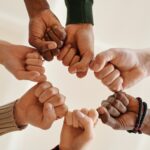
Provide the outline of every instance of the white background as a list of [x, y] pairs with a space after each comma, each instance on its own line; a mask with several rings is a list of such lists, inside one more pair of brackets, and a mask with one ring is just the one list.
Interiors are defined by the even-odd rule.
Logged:
[[[95, 54], [110, 47], [119, 47], [142, 48], [150, 47], [150, 0], [95, 0], [94, 8], [95, 28]], [[46, 64], [46, 72], [49, 81], [51, 81], [55, 86], [59, 88], [62, 93], [67, 96], [67, 103], [71, 109], [80, 108], [82, 107], [95, 108], [100, 104], [102, 100], [112, 93], [106, 88], [94, 77], [92, 72], [90, 71], [87, 77], [81, 80], [68, 73], [66, 68], [59, 61], [55, 60], [54, 61]], [[62, 124], [62, 120], [54, 123], [53, 127], [47, 131], [43, 131], [39, 129], [29, 126], [25, 131], [13, 133], [0, 137], [0, 150], [48, 150], [59, 143], [59, 137]], [[14, 43], [27, 45], [28, 29], [28, 18], [23, 1], [19, 0], [0, 0], [0, 39]], [[96, 137], [90, 150], [132, 150], [149, 150], [150, 145], [149, 142], [149, 137], [144, 135], [136, 135], [128, 134], [127, 132], [115, 131], [99, 122], [96, 128]], [[0, 69], [0, 105], [2, 105], [18, 98], [28, 89], [34, 84], [28, 81], [18, 81], [1, 66]], [[150, 94], [149, 93], [150, 81], [149, 78], [141, 82], [136, 86], [126, 91], [130, 94], [143, 97], [149, 104]], [[51, 7], [59, 18], [64, 25], [65, 23], [66, 9], [63, 0], [51, 0]]]

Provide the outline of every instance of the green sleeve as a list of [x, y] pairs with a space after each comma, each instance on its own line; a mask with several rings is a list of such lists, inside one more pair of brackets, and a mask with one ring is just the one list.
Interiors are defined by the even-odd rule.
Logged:
[[93, 9], [92, 11], [93, 4], [93, 0], [65, 0], [66, 5], [67, 9], [67, 23], [65, 24], [72, 24], [87, 23], [94, 24], [93, 17]]

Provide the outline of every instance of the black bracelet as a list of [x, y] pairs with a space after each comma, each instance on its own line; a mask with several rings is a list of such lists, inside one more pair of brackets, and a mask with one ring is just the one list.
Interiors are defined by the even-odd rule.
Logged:
[[145, 102], [143, 102], [143, 112], [142, 117], [140, 123], [138, 133], [139, 131], [139, 134], [143, 133], [141, 131], [141, 127], [142, 125], [147, 112], [147, 103]]
[[142, 99], [138, 97], [137, 99], [139, 103], [138, 117], [137, 118], [134, 129], [132, 130], [128, 130], [129, 133], [137, 133], [142, 134], [141, 127], [143, 123], [144, 119], [146, 115], [147, 109], [147, 103], [146, 102], [142, 102]]
[[135, 133], [139, 132], [139, 127], [142, 116], [143, 112], [143, 106], [142, 99], [141, 98], [137, 98], [139, 105], [138, 114], [135, 125], [133, 130], [128, 130], [129, 133]]

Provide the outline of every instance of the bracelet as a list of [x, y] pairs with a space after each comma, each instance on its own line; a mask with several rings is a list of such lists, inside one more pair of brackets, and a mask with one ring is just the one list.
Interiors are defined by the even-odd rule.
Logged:
[[142, 134], [141, 127], [143, 123], [144, 119], [146, 115], [147, 109], [147, 103], [146, 102], [142, 102], [142, 99], [138, 97], [139, 98], [135, 98], [137, 99], [139, 103], [139, 107], [138, 114], [135, 125], [133, 130], [129, 130], [126, 132], [133, 133], [137, 133]]

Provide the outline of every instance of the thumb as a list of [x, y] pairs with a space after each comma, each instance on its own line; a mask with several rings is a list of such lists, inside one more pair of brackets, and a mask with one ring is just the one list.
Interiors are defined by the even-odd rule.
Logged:
[[75, 65], [70, 66], [69, 70], [70, 70], [71, 73], [84, 72], [86, 72], [93, 57], [93, 55], [92, 51], [87, 51], [82, 57], [81, 61], [77, 63], [73, 64]]
[[29, 80], [33, 81], [38, 77], [40, 76], [40, 73], [35, 71], [18, 71], [15, 75], [15, 77], [19, 80]]
[[84, 134], [87, 136], [89, 136], [93, 134], [93, 130], [94, 124], [92, 120], [93, 119], [91, 119], [87, 116], [81, 112], [77, 110], [73, 113], [75, 113], [76, 118], [79, 122], [83, 128], [84, 130]]
[[110, 49], [108, 50], [103, 52], [97, 55], [94, 61], [90, 64], [90, 68], [95, 72], [99, 72], [100, 71], [104, 68], [106, 64], [110, 62], [116, 58], [118, 53], [117, 52], [117, 51]]
[[43, 116], [41, 128], [44, 129], [49, 129], [54, 121], [55, 121], [57, 117], [56, 116], [55, 111], [52, 105], [53, 104], [48, 103], [44, 103], [43, 114]]

